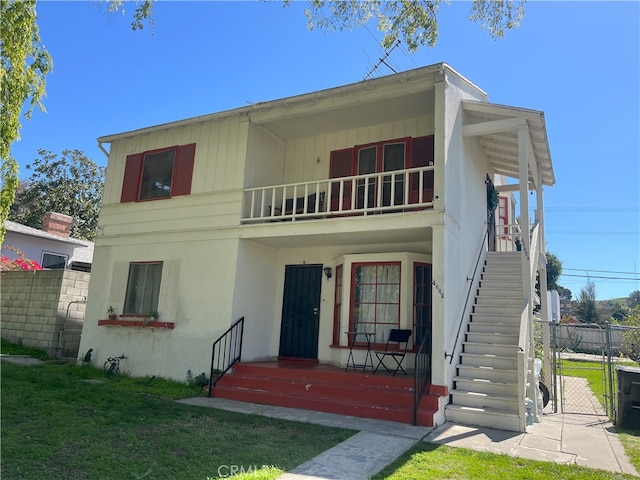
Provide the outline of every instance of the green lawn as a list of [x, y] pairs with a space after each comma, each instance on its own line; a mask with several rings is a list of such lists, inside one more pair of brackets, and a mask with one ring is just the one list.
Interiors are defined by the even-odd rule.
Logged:
[[[106, 379], [102, 371], [94, 368], [55, 364], [40, 353], [2, 341], [2, 354], [31, 354], [46, 360], [41, 366], [22, 366], [1, 362], [2, 479], [187, 479], [204, 480], [223, 477], [235, 472], [258, 470], [234, 477], [238, 479], [273, 479], [352, 435], [353, 431], [178, 404], [175, 399], [201, 394], [201, 390], [186, 384], [159, 379], [120, 377]], [[421, 442], [374, 478], [383, 479], [566, 479], [624, 479], [633, 477], [574, 466], [532, 461]], [[640, 431], [623, 431], [620, 437], [633, 464], [640, 470]]]
[[537, 480], [560, 479], [572, 480], [637, 479], [633, 476], [591, 469], [584, 467], [528, 460], [502, 455], [479, 452], [462, 448], [455, 448], [425, 442], [421, 442], [373, 478], [393, 480], [473, 480], [481, 479], [494, 480]]
[[[260, 470], [259, 475], [244, 475], [250, 478], [274, 478], [353, 435], [353, 431], [178, 404], [174, 399], [201, 394], [202, 389], [160, 379], [119, 377], [107, 380], [102, 371], [94, 368], [46, 363], [39, 366], [23, 366], [2, 362], [1, 419], [1, 468], [3, 479], [133, 479], [138, 478], [203, 480], [256, 469]], [[4, 341], [1, 353], [16, 353]], [[104, 383], [89, 383], [98, 379]]]

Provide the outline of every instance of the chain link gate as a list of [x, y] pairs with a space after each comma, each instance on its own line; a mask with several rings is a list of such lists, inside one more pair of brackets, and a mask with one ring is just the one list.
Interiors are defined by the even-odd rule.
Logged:
[[621, 357], [622, 349], [622, 339], [627, 328], [618, 326], [591, 324], [552, 324], [551, 329], [554, 412], [590, 415], [604, 415], [614, 420], [616, 416], [617, 377], [615, 363], [626, 360]]

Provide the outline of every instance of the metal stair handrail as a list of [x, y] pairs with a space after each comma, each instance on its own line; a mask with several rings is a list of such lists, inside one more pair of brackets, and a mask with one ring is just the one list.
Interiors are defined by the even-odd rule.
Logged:
[[420, 346], [415, 355], [414, 364], [414, 401], [413, 424], [417, 426], [417, 417], [420, 403], [427, 385], [431, 382], [431, 334], [427, 333], [422, 341]]
[[457, 334], [454, 342], [450, 354], [445, 353], [445, 359], [450, 357], [450, 365], [453, 361], [454, 355], [459, 339], [464, 318], [467, 311], [469, 300], [475, 281], [482, 255], [485, 250], [485, 243], [487, 242], [488, 232], [488, 227], [485, 225], [485, 230], [482, 238], [483, 238], [477, 258], [472, 277], [466, 279], [470, 281], [469, 286], [459, 322]]
[[212, 391], [218, 382], [233, 366], [233, 365], [241, 360], [244, 323], [245, 318], [241, 317], [212, 344], [212, 354], [209, 381], [208, 396], [211, 397]]

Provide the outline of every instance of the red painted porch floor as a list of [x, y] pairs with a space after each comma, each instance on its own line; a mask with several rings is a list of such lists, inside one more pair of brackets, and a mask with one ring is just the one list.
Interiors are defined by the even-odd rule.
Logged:
[[[394, 377], [380, 369], [375, 375], [370, 370], [365, 373], [360, 370], [348, 370], [330, 365], [304, 361], [284, 361], [239, 363], [235, 365], [232, 373], [225, 375], [213, 390], [212, 396], [222, 398], [260, 404], [295, 408], [367, 418], [371, 418], [413, 424], [414, 378], [412, 374], [406, 375], [400, 373]], [[425, 393], [418, 412], [417, 425], [432, 426], [434, 414], [438, 405], [438, 396]]]

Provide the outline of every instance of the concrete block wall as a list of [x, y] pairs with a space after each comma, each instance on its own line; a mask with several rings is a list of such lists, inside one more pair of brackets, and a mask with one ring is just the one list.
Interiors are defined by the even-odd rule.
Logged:
[[[89, 273], [66, 270], [42, 270], [40, 271], [6, 271], [1, 273], [0, 298], [0, 334], [4, 339], [27, 346], [43, 349], [51, 356], [65, 355], [77, 358], [80, 336], [84, 314], [84, 305], [73, 303], [70, 312], [70, 320], [64, 325], [70, 303], [85, 300], [88, 293]], [[59, 345], [60, 334], [61, 330], [68, 330], [69, 334], [63, 336], [63, 345]], [[81, 310], [82, 316], [78, 315]]]

